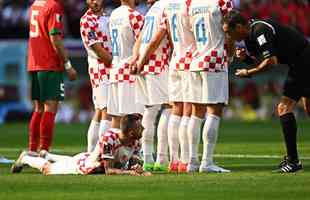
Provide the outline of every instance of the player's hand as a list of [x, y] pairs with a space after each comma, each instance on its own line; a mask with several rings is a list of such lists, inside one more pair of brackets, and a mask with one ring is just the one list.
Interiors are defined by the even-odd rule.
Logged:
[[247, 55], [246, 54], [246, 49], [241, 47], [237, 47], [236, 50], [235, 54], [236, 58], [238, 58], [241, 62], [245, 60]]
[[140, 175], [143, 176], [151, 176], [154, 175], [150, 172], [144, 172]]
[[130, 66], [130, 74], [134, 74], [133, 75], [137, 74], [137, 70], [138, 71], [136, 63], [132, 64]]
[[72, 68], [66, 70], [68, 77], [70, 81], [73, 81], [77, 79], [77, 74], [76, 70], [72, 67]]
[[310, 98], [304, 97], [302, 97], [303, 106], [305, 111], [310, 118]]
[[247, 78], [251, 77], [249, 74], [247, 69], [237, 69], [235, 73], [235, 75], [241, 78]]

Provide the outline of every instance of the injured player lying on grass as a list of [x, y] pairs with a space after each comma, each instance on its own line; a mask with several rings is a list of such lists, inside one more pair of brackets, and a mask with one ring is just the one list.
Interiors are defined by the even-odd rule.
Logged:
[[123, 117], [122, 116], [120, 129], [111, 128], [104, 134], [100, 138], [93, 152], [89, 153], [80, 153], [72, 157], [53, 154], [49, 153], [46, 151], [41, 151], [38, 155], [34, 155], [27, 152], [26, 151], [22, 152], [17, 161], [13, 165], [11, 169], [12, 173], [20, 173], [24, 167], [27, 166], [38, 169], [45, 175], [66, 174], [82, 174], [80, 175], [97, 174], [99, 173], [108, 175], [115, 174], [140, 175], [147, 176], [152, 174], [148, 172], [144, 172], [135, 155], [140, 149], [139, 140], [142, 134], [143, 128], [138, 117], [134, 115], [127, 115]]

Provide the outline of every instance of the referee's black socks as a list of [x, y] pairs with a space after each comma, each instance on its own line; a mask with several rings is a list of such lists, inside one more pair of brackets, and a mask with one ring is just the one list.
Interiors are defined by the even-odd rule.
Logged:
[[287, 152], [287, 154], [289, 162], [295, 163], [299, 162], [297, 148], [297, 125], [295, 117], [293, 113], [288, 113], [280, 117], [280, 120], [285, 141]]

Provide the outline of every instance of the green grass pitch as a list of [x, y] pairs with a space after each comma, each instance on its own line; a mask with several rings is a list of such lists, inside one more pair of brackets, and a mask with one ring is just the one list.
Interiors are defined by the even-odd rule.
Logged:
[[[277, 120], [273, 121], [249, 123], [222, 120], [216, 153], [216, 162], [220, 165], [233, 171], [229, 174], [156, 174], [151, 177], [107, 176], [102, 175], [86, 176], [43, 176], [37, 171], [28, 168], [21, 174], [10, 174], [8, 165], [0, 164], [0, 200], [32, 199], [37, 200], [104, 199], [118, 200], [123, 199], [138, 199], [175, 200], [185, 199], [189, 200], [196, 199], [216, 200], [263, 199], [279, 199], [283, 200], [310, 199], [310, 121], [299, 122], [299, 153], [303, 157], [304, 171], [296, 174], [275, 174], [271, 172], [278, 164], [284, 151], [280, 129]], [[58, 124], [55, 130], [54, 145], [54, 152], [73, 155], [86, 149], [86, 140], [87, 124], [80, 124], [64, 125]], [[27, 124], [7, 124], [0, 126], [0, 154], [15, 160], [18, 155], [27, 145]]]

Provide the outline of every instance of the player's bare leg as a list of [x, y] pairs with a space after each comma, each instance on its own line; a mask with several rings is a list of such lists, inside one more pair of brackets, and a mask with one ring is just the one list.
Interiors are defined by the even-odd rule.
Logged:
[[203, 154], [201, 164], [199, 170], [201, 172], [210, 172], [223, 173], [227, 173], [231, 170], [227, 170], [218, 166], [214, 164], [214, 162], [213, 158], [218, 136], [218, 131], [220, 123], [220, 119], [222, 115], [224, 104], [207, 104], [207, 117], [203, 130]]
[[310, 97], [302, 97], [303, 106], [305, 111], [308, 115], [309, 117], [310, 115]]
[[182, 114], [183, 116], [183, 103], [181, 102], [173, 102], [172, 105], [172, 109], [170, 118], [168, 124], [168, 139], [169, 149], [170, 159], [169, 170], [173, 172], [177, 172], [178, 170], [179, 156], [179, 130]]
[[40, 126], [43, 110], [44, 108], [42, 103], [37, 100], [34, 100], [33, 105], [34, 103], [34, 111], [32, 114], [31, 121], [30, 119], [29, 126], [29, 135], [28, 150], [31, 152], [37, 152], [39, 147], [40, 137]]
[[43, 150], [49, 151], [49, 149], [52, 143], [54, 127], [55, 125], [55, 118], [58, 108], [59, 102], [57, 101], [49, 100], [44, 102], [44, 113], [43, 113], [40, 125], [40, 149]]
[[192, 104], [192, 114], [190, 119], [188, 128], [187, 132], [189, 141], [189, 162], [187, 169], [187, 172], [195, 172], [199, 170], [199, 160], [198, 151], [200, 142], [200, 138], [201, 128], [205, 115], [206, 111], [206, 105], [200, 104], [195, 104]]
[[187, 166], [189, 162], [189, 140], [187, 132], [191, 114], [192, 114], [192, 104], [190, 103], [184, 103], [183, 108], [183, 115], [180, 124], [179, 131], [180, 151], [180, 162], [178, 166], [178, 172], [186, 172], [187, 170]]

